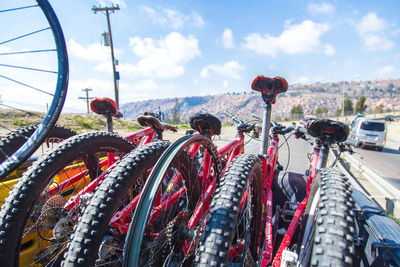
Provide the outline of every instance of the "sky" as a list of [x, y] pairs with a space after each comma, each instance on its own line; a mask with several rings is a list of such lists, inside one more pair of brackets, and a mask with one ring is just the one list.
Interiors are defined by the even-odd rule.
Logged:
[[[120, 9], [110, 15], [115, 54], [118, 61], [117, 70], [120, 74], [119, 89], [120, 104], [149, 99], [209, 95], [230, 92], [250, 91], [251, 79], [260, 74], [267, 76], [284, 76], [290, 84], [350, 80], [364, 80], [400, 78], [400, 19], [398, 15], [400, 4], [399, 0], [365, 1], [347, 0], [319, 1], [291, 0], [247, 0], [112, 0], [50, 0], [62, 26], [67, 45], [70, 69], [68, 94], [63, 112], [86, 112], [86, 102], [78, 98], [84, 96], [83, 88], [91, 88], [90, 97], [114, 97], [114, 91], [110, 47], [104, 45], [102, 33], [108, 30], [105, 13], [91, 11], [93, 6], [100, 7], [118, 5]], [[11, 91], [2, 88], [0, 93], [4, 101]], [[38, 99], [35, 108], [43, 106]]]

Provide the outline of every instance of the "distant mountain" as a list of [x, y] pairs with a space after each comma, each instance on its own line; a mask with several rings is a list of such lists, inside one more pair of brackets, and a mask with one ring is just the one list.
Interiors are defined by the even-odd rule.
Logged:
[[[326, 107], [330, 115], [333, 115], [340, 106], [343, 100], [343, 92], [345, 98], [350, 98], [355, 102], [359, 96], [363, 95], [367, 97], [367, 104], [369, 109], [373, 110], [376, 105], [382, 104], [386, 108], [393, 110], [400, 107], [400, 79], [395, 80], [380, 80], [356, 82], [318, 83], [304, 85], [296, 84], [290, 87], [287, 93], [279, 95], [275, 105], [273, 107], [273, 117], [286, 118], [290, 113], [291, 108], [295, 105], [301, 105], [305, 114], [311, 113], [319, 107]], [[257, 92], [248, 91], [240, 93], [230, 93], [214, 95], [148, 100], [133, 102], [121, 105], [121, 109], [126, 119], [133, 119], [147, 111], [156, 111], [159, 107], [165, 114], [167, 118], [171, 118], [172, 110], [174, 106], [178, 106], [181, 121], [187, 121], [190, 116], [198, 112], [210, 112], [223, 120], [225, 111], [238, 115], [241, 119], [250, 120], [252, 113], [262, 115], [263, 105], [261, 95]]]

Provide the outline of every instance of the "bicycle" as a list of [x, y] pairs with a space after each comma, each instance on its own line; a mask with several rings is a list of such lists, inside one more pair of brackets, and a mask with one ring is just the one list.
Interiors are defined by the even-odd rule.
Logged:
[[[204, 266], [211, 264], [220, 265], [228, 263], [251, 264], [279, 266], [287, 264], [297, 264], [297, 256], [288, 249], [310, 194], [310, 188], [313, 188], [312, 196], [318, 187], [313, 180], [332, 172], [331, 170], [323, 171], [326, 165], [329, 147], [333, 142], [338, 142], [340, 151], [352, 151], [351, 148], [341, 143], [347, 138], [348, 130], [345, 125], [330, 121], [319, 120], [308, 126], [308, 133], [317, 138], [317, 143], [310, 161], [306, 191], [306, 196], [301, 203], [286, 203], [298, 206], [293, 210], [283, 210], [283, 215], [291, 214], [293, 218], [285, 231], [285, 235], [280, 245], [277, 241], [276, 235], [281, 215], [278, 206], [273, 214], [274, 202], [271, 186], [273, 177], [269, 175], [272, 168], [268, 168], [268, 161], [273, 154], [268, 153], [267, 157], [262, 155], [242, 155], [233, 162], [219, 189], [221, 193], [217, 194], [211, 212], [211, 216], [208, 220], [206, 230], [199, 254], [196, 258], [197, 265]], [[295, 130], [295, 134], [299, 137], [303, 137], [307, 133], [305, 129], [301, 127], [292, 128], [288, 127], [287, 131]], [[269, 88], [274, 96], [274, 81], [267, 78], [265, 87]], [[264, 92], [261, 88], [257, 88], [257, 82], [261, 80], [257, 77], [252, 84], [253, 90]], [[267, 105], [272, 98], [263, 97]], [[268, 115], [264, 115], [264, 122], [269, 120]], [[336, 174], [340, 179], [344, 179], [342, 175]], [[314, 240], [309, 238], [302, 238], [306, 241]], [[348, 190], [345, 197], [349, 197]], [[296, 247], [297, 243], [290, 248]], [[314, 249], [319, 252], [318, 248]], [[341, 189], [345, 189], [342, 185]]]
[[[292, 211], [293, 217], [286, 233], [275, 255], [273, 266], [280, 266], [285, 259], [290, 263], [290, 257], [297, 258], [297, 263], [301, 265], [316, 264], [323, 262], [339, 266], [351, 264], [354, 253], [353, 240], [348, 237], [353, 235], [353, 207], [354, 203], [351, 196], [350, 184], [345, 176], [332, 168], [342, 152], [355, 153], [350, 146], [362, 147], [363, 143], [347, 140], [349, 129], [345, 124], [327, 119], [320, 119], [301, 123], [307, 128], [298, 128], [296, 132], [297, 137], [305, 138], [305, 134], [315, 138], [314, 150], [310, 160], [310, 166], [305, 198], [297, 205], [297, 209]], [[336, 145], [339, 153], [331, 166], [327, 169], [329, 150], [332, 145]], [[296, 228], [300, 221], [302, 214], [304, 219], [301, 224], [299, 239], [296, 243], [295, 248], [291, 241], [295, 234]], [[335, 239], [335, 244], [328, 244], [331, 239]], [[342, 216], [336, 216], [339, 211]], [[324, 197], [320, 201], [320, 195]]]
[[[40, 264], [59, 263], [76, 219], [84, 208], [90, 197], [90, 192], [94, 191], [98, 185], [122, 157], [127, 154], [138, 145], [142, 145], [162, 136], [162, 132], [167, 126], [162, 125], [157, 119], [145, 116], [139, 120], [148, 127], [124, 138], [110, 132], [96, 132], [74, 136], [48, 152], [27, 171], [14, 188], [7, 200], [0, 213], [0, 223], [2, 247], [0, 254], [0, 264], [7, 266], [17, 264], [19, 260], [24, 265], [31, 264]], [[93, 111], [107, 117], [107, 130], [112, 131], [112, 118], [120, 116], [113, 101], [107, 98], [93, 100], [91, 104]]]
[[[209, 212], [209, 206], [213, 200], [213, 196], [222, 190], [223, 185], [227, 180], [220, 180], [220, 175], [214, 175], [209, 178], [199, 177], [202, 184], [200, 192], [194, 192], [192, 188], [185, 184], [177, 188], [188, 195], [182, 198], [187, 205], [173, 208], [162, 205], [158, 199], [164, 199], [166, 204], [174, 203], [179, 204], [179, 198], [168, 194], [168, 186], [164, 186], [163, 178], [172, 159], [193, 142], [199, 142], [193, 137], [187, 137], [170, 146], [157, 163], [148, 179], [133, 217], [128, 235], [126, 240], [124, 266], [130, 266], [158, 264], [169, 265], [189, 265], [193, 263], [194, 257], [198, 253], [200, 238], [207, 229], [205, 225]], [[275, 168], [279, 139], [270, 146], [270, 152], [275, 152], [270, 159], [271, 167]], [[230, 157], [220, 174], [223, 174], [231, 164], [232, 160], [236, 161], [243, 156], [241, 152], [234, 159]], [[238, 128], [242, 133], [252, 131], [252, 125], [241, 124]], [[271, 105], [265, 108], [265, 115], [271, 117]], [[263, 127], [263, 137], [265, 139], [267, 128]], [[202, 125], [194, 129], [204, 129]], [[219, 152], [226, 151], [222, 147]], [[225, 146], [231, 148], [231, 143]], [[209, 147], [214, 146], [210, 142]], [[281, 87], [283, 92], [283, 83]]]
[[[123, 241], [132, 219], [132, 213], [136, 210], [140, 209], [144, 198], [143, 194], [148, 194], [148, 184], [153, 184], [157, 187], [161, 186], [163, 192], [158, 193], [154, 205], [158, 206], [152, 216], [152, 221], [157, 221], [162, 232], [163, 221], [168, 222], [168, 215], [163, 212], [176, 208], [178, 202], [182, 203], [186, 201], [193, 215], [188, 222], [192, 230], [200, 224], [211, 200], [212, 194], [216, 187], [218, 178], [230, 161], [244, 151], [244, 132], [257, 131], [258, 129], [254, 125], [246, 127], [243, 123], [238, 125], [238, 134], [237, 138], [217, 151], [211, 141], [211, 136], [220, 134], [221, 124], [218, 119], [209, 114], [202, 114], [192, 118], [190, 123], [193, 129], [200, 133], [196, 135], [183, 137], [171, 145], [162, 155], [153, 169], [152, 173], [159, 171], [161, 166], [167, 168], [160, 172], [156, 178], [150, 175], [143, 190], [136, 190], [134, 194], [129, 188], [133, 187], [137, 180], [144, 180], [136, 173], [146, 173], [150, 166], [154, 166], [156, 159], [137, 164], [135, 159], [138, 155], [132, 156], [120, 163], [117, 169], [107, 178], [102, 187], [94, 195], [87, 211], [83, 216], [78, 225], [69, 250], [66, 255], [65, 265], [91, 265], [95, 263], [105, 264], [105, 256], [98, 259], [98, 255], [103, 255], [102, 251], [106, 251], [112, 240], [118, 240], [112, 250], [116, 259], [122, 259], [122, 251]], [[88, 222], [99, 221], [101, 216], [102, 221], [111, 222], [107, 224], [89, 224]], [[92, 252], [82, 256], [81, 251], [90, 247]], [[121, 200], [131, 199], [126, 203], [121, 204]], [[136, 166], [127, 170], [123, 166]], [[159, 164], [165, 161], [168, 157], [167, 164]], [[108, 188], [116, 189], [109, 192]], [[90, 235], [94, 231], [97, 235]], [[157, 248], [151, 250], [156, 253]], [[88, 242], [83, 243], [82, 238]], [[158, 263], [163, 259], [157, 259]], [[203, 201], [199, 200], [201, 196]], [[136, 154], [135, 150], [132, 154]]]
[[[55, 124], [63, 106], [66, 96], [68, 80], [68, 60], [65, 42], [62, 30], [56, 15], [47, 0], [38, 0], [24, 6], [16, 6], [15, 1], [6, 2], [2, 0], [1, 17], [6, 21], [13, 21], [16, 17], [20, 24], [26, 27], [25, 31], [14, 25], [13, 28], [22, 31], [18, 36], [6, 31], [2, 34], [4, 39], [0, 43], [4, 52], [0, 53], [2, 62], [0, 66], [4, 70], [0, 76], [3, 82], [1, 88], [8, 91], [2, 91], [2, 101], [0, 105], [8, 109], [23, 110], [28, 103], [35, 105], [40, 101], [47, 101], [50, 105], [41, 120], [40, 124], [31, 136], [16, 151], [0, 164], [0, 179], [3, 179], [28, 158], [44, 140]], [[54, 40], [54, 48], [41, 48], [40, 40]], [[25, 17], [36, 17], [40, 11], [45, 18], [45, 25], [39, 20], [26, 20]], [[43, 67], [44, 61], [55, 63], [52, 67]], [[51, 86], [38, 85], [46, 80]], [[29, 50], [25, 49], [27, 43], [35, 48]], [[40, 99], [34, 97], [33, 92], [40, 93]], [[14, 70], [20, 72], [17, 79], [13, 74]], [[6, 93], [18, 91], [18, 99], [15, 99], [15, 94]], [[33, 62], [42, 62], [36, 63], [38, 67], [32, 66]], [[31, 112], [27, 113], [31, 115], [35, 113]], [[26, 43], [21, 43], [22, 39]], [[31, 77], [31, 81], [26, 80]], [[35, 72], [34, 76], [30, 75]]]

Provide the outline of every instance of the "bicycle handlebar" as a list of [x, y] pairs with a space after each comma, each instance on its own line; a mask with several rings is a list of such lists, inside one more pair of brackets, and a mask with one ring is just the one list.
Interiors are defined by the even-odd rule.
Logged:
[[263, 119], [259, 116], [253, 113], [252, 114], [252, 115], [254, 118], [259, 120], [262, 121]]
[[235, 116], [230, 113], [225, 111], [224, 113], [229, 117], [237, 124], [244, 124], [244, 122]]
[[344, 144], [346, 145], [353, 146], [357, 148], [360, 148], [365, 144], [361, 141], [353, 140], [349, 140], [349, 139], [345, 141]]

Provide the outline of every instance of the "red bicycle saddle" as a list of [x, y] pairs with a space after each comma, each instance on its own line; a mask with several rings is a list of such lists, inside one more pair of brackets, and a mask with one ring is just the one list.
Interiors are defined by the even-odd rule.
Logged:
[[164, 128], [159, 119], [154, 116], [150, 115], [140, 115], [137, 119], [138, 123], [142, 126], [147, 127], [151, 127], [156, 130], [162, 131]]
[[120, 117], [120, 113], [118, 111], [116, 103], [111, 99], [106, 97], [102, 97], [104, 98], [97, 98], [93, 99], [90, 103], [90, 107], [93, 112], [100, 115], [111, 115], [115, 117]]
[[258, 75], [253, 81], [251, 87], [253, 90], [261, 92], [263, 97], [265, 101], [272, 102], [270, 103], [274, 104], [276, 100], [276, 96], [280, 93], [286, 92], [288, 88], [288, 84], [286, 80], [282, 77], [278, 76], [272, 78], [270, 77], [266, 77], [262, 75]]

